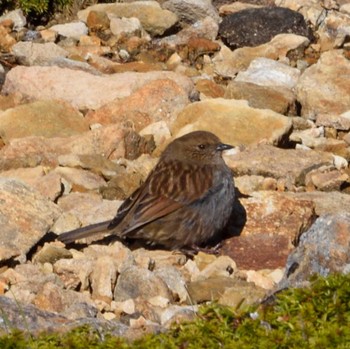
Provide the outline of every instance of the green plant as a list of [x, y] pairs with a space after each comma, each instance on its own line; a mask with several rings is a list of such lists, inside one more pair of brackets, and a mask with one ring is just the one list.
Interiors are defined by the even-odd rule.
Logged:
[[8, 10], [12, 10], [18, 8], [22, 9], [25, 14], [33, 13], [38, 15], [57, 10], [61, 10], [66, 7], [72, 4], [73, 0], [17, 0], [13, 1], [7, 0], [3, 0], [5, 1], [0, 1], [0, 10], [3, 11]]

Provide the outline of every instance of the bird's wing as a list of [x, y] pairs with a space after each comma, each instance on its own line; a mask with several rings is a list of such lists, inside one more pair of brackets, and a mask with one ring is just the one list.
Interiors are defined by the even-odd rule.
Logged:
[[182, 207], [204, 198], [210, 193], [213, 188], [213, 170], [211, 166], [197, 168], [199, 166], [178, 164], [176, 162], [168, 163], [161, 162], [151, 173], [144, 184], [125, 201], [118, 211], [117, 216], [110, 222], [109, 229], [117, 227], [121, 234], [124, 235], [144, 225], [171, 213]]

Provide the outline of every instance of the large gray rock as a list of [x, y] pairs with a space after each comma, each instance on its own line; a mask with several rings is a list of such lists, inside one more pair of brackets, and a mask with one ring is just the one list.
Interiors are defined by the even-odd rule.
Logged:
[[22, 41], [15, 44], [12, 48], [13, 53], [16, 57], [18, 61], [25, 65], [43, 65], [47, 64], [56, 59], [60, 57], [67, 57], [70, 53], [59, 46], [53, 43], [42, 43], [24, 42]]
[[46, 311], [41, 310], [32, 305], [20, 304], [17, 301], [0, 295], [0, 308], [5, 309], [6, 319], [1, 314], [0, 331], [3, 334], [8, 334], [9, 328], [14, 329], [18, 329], [24, 331], [38, 334], [44, 331], [69, 331], [76, 327], [88, 325], [99, 331], [99, 333], [103, 332], [119, 336], [127, 334], [128, 327], [120, 322], [114, 321], [110, 321], [87, 318], [74, 321], [54, 312]]
[[342, 213], [342, 214], [322, 216], [314, 223], [310, 229], [301, 236], [299, 246], [292, 252], [288, 258], [286, 266], [286, 271], [283, 279], [279, 285], [280, 288], [289, 287], [299, 287], [305, 285], [314, 273], [326, 276], [332, 273], [350, 273], [350, 213]]

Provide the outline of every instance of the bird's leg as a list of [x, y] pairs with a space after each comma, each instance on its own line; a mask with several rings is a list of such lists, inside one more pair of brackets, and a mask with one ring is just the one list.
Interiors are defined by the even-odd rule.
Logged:
[[195, 253], [202, 252], [208, 254], [212, 254], [216, 255], [219, 254], [219, 250], [223, 244], [220, 242], [213, 247], [200, 247], [196, 245], [191, 245], [189, 249], [187, 250], [186, 250], [188, 254], [192, 254], [192, 257]]

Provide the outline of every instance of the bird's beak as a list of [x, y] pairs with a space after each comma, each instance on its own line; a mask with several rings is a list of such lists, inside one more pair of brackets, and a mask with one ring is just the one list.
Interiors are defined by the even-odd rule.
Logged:
[[222, 151], [234, 148], [234, 147], [228, 144], [220, 143], [216, 148], [217, 151]]

